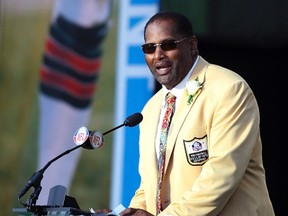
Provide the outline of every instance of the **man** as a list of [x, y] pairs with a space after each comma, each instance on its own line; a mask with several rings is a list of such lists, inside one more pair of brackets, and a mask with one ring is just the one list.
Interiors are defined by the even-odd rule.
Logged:
[[[139, 171], [141, 178], [140, 185], [131, 201], [129, 208], [124, 210], [120, 215], [172, 215], [188, 216], [210, 215], [230, 216], [247, 215], [252, 216], [275, 215], [269, 196], [266, 184], [262, 158], [262, 148], [259, 125], [259, 112], [257, 103], [252, 91], [246, 82], [237, 74], [225, 68], [208, 63], [198, 54], [197, 45], [197, 40], [193, 32], [192, 25], [186, 17], [178, 13], [170, 12], [159, 12], [148, 21], [144, 29], [144, 37], [145, 43], [142, 47], [147, 65], [155, 78], [162, 85], [162, 89], [155, 94], [148, 102], [142, 111], [143, 120], [140, 126], [140, 152]], [[167, 120], [165, 97], [168, 92], [172, 93], [176, 98], [175, 108], [169, 108], [173, 120]], [[161, 130], [165, 124], [168, 131], [166, 136], [162, 134]], [[164, 159], [165, 164], [163, 174], [159, 165]], [[163, 145], [165, 150], [163, 155]]]

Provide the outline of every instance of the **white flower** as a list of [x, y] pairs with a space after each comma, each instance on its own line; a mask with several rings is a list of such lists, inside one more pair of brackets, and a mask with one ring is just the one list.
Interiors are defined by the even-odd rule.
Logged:
[[193, 98], [202, 87], [202, 84], [198, 81], [198, 77], [194, 80], [188, 81], [186, 84], [186, 90], [188, 95], [188, 99], [187, 103], [190, 104], [193, 100]]

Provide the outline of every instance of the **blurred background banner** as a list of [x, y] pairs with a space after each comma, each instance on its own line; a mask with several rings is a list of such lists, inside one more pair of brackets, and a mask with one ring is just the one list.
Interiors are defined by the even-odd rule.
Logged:
[[[27, 0], [23, 1], [13, 0], [0, 0], [0, 90], [1, 104], [0, 109], [1, 135], [2, 139], [1, 144], [3, 149], [0, 153], [1, 158], [0, 169], [0, 192], [6, 195], [0, 197], [1, 215], [11, 215], [12, 207], [22, 207], [17, 200], [18, 192], [22, 189], [34, 172], [38, 170], [37, 163], [38, 154], [39, 124], [39, 69], [43, 62], [43, 52], [45, 52], [45, 41], [50, 31], [51, 18], [55, 4], [64, 0]], [[77, 172], [71, 180], [72, 185], [69, 193], [77, 199], [83, 209], [90, 207], [107, 207], [109, 203], [110, 172], [112, 140], [108, 135], [105, 140], [107, 145], [97, 151], [83, 151], [76, 167]], [[84, 124], [91, 130], [98, 129], [104, 132], [112, 127], [114, 119], [113, 112], [114, 103], [115, 51], [116, 26], [110, 20], [109, 25], [110, 35], [107, 35], [107, 43], [103, 44], [105, 50], [110, 50], [104, 54], [106, 59], [102, 61], [103, 69], [103, 76], [97, 80], [97, 94], [90, 98], [89, 108], [93, 106], [92, 114], [89, 118], [89, 123]], [[74, 130], [68, 132], [67, 127], [63, 127], [68, 141], [63, 141], [64, 133], [55, 128], [62, 123], [71, 124], [66, 121], [59, 120], [68, 112], [59, 115], [60, 109], [50, 109], [45, 106], [51, 114], [57, 114], [59, 118], [49, 118], [49, 127], [60, 133], [60, 139], [56, 138], [53, 133], [44, 139], [52, 143], [59, 142], [67, 147], [46, 157], [50, 160], [69, 148], [75, 147], [73, 140]], [[68, 176], [56, 170], [60, 165], [66, 168], [72, 161], [66, 162], [57, 161], [44, 173], [44, 180], [51, 176], [49, 170], [54, 174], [54, 184], [62, 184], [62, 180]], [[77, 33], [70, 32], [63, 42], [71, 41], [71, 37], [76, 36], [78, 42], [97, 42], [97, 38], [90, 34], [84, 36], [92, 36], [93, 40], [87, 41], [87, 37], [77, 37]], [[91, 0], [67, 0], [71, 3], [69, 9], [85, 2], [90, 5], [96, 2]], [[95, 7], [85, 8], [83, 14], [87, 16], [92, 11], [95, 16]], [[42, 181], [42, 193], [44, 196], [44, 190], [49, 191], [50, 187]], [[116, 11], [113, 7], [113, 20], [117, 15], [117, 1], [115, 1]], [[81, 121], [75, 121], [76, 128], [83, 126]], [[32, 189], [23, 198], [23, 202], [32, 193]], [[106, 0], [97, 0], [97, 2], [105, 4]], [[89, 49], [93, 46], [88, 44]], [[66, 156], [60, 159], [67, 159]], [[81, 152], [80, 148], [77, 153]]]
[[[147, 101], [152, 95], [154, 90], [154, 79], [148, 69], [145, 62], [144, 55], [140, 47], [144, 42], [143, 30], [146, 23], [153, 14], [158, 11], [158, 0], [123, 0], [119, 6], [119, 18], [118, 23], [119, 27], [118, 36], [116, 83], [115, 100], [115, 125], [121, 124], [126, 117], [136, 112], [140, 112]], [[138, 174], [138, 162], [139, 154], [138, 146], [139, 126], [132, 128], [124, 128], [114, 132], [113, 151], [112, 159], [113, 159], [112, 171], [110, 205], [113, 208], [121, 203], [127, 208], [131, 198], [139, 185], [140, 179]]]

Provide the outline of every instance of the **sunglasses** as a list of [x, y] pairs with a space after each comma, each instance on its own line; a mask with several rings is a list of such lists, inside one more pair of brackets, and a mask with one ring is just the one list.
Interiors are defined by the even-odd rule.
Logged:
[[166, 40], [161, 43], [147, 43], [142, 45], [142, 51], [146, 54], [150, 54], [154, 53], [158, 45], [164, 51], [168, 51], [176, 49], [178, 43], [182, 42], [183, 41], [188, 38], [182, 38], [184, 39], [176, 40]]

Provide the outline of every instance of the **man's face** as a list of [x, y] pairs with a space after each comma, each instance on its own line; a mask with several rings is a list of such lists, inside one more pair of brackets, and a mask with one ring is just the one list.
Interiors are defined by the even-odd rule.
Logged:
[[[175, 49], [166, 51], [161, 49], [161, 47], [157, 45], [155, 52], [147, 54], [145, 54], [145, 59], [148, 66], [151, 72], [158, 82], [163, 85], [168, 89], [171, 89], [181, 82], [191, 68], [195, 60], [197, 52], [197, 41], [195, 37], [185, 39], [178, 43]], [[157, 20], [147, 26], [145, 36], [146, 40], [145, 43], [153, 43], [160, 44], [166, 41], [177, 40], [183, 39], [183, 36], [180, 36], [176, 31], [175, 24], [170, 20]]]

